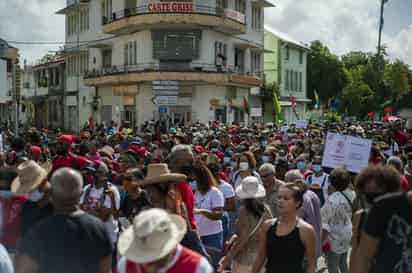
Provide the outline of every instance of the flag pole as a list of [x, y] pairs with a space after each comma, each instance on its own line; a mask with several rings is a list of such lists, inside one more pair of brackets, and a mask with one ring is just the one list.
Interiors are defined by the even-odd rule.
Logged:
[[384, 5], [387, 0], [381, 0], [380, 16], [379, 27], [378, 47], [378, 56], [380, 56], [381, 52], [381, 39], [382, 33], [384, 22], [383, 16], [384, 14]]

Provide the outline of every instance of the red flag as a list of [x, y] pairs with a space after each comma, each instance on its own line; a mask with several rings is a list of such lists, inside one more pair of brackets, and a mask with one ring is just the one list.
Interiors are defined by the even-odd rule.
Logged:
[[244, 96], [243, 103], [243, 108], [246, 113], [249, 114], [250, 111], [248, 102]]
[[294, 107], [296, 105], [296, 101], [294, 96], [292, 96], [290, 97], [291, 105]]
[[371, 121], [373, 121], [374, 117], [374, 112], [369, 112], [368, 115]]
[[384, 112], [387, 113], [391, 113], [393, 109], [392, 106], [387, 106], [385, 107], [384, 108]]
[[229, 101], [229, 111], [232, 112], [234, 108], [234, 105], [232, 97]]

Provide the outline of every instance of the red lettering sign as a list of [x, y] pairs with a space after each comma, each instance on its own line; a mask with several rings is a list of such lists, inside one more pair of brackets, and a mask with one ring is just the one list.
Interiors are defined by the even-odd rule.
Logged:
[[157, 13], [166, 12], [187, 13], [193, 12], [194, 8], [193, 3], [172, 2], [164, 2], [160, 3], [149, 3], [147, 6], [149, 12], [159, 12]]

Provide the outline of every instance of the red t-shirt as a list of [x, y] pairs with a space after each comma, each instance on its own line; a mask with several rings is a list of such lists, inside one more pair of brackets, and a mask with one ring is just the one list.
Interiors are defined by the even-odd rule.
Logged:
[[394, 139], [400, 147], [401, 146], [405, 146], [408, 142], [408, 137], [406, 133], [399, 131], [398, 131], [394, 133]]
[[87, 158], [80, 156], [74, 155], [70, 153], [69, 154], [62, 156], [58, 156], [52, 160], [53, 168], [52, 167], [52, 172], [53, 172], [58, 169], [62, 168], [67, 167], [71, 168], [76, 167], [76, 169], [81, 170], [87, 163]]
[[405, 175], [402, 175], [401, 178], [401, 187], [403, 191], [408, 191], [410, 189], [409, 182]]
[[192, 189], [191, 189], [189, 184], [186, 180], [182, 182], [176, 183], [176, 187], [180, 194], [183, 202], [187, 208], [188, 214], [189, 219], [187, 220], [190, 222], [192, 229], [196, 229], [196, 224], [193, 211], [194, 207], [194, 195]]
[[0, 197], [0, 205], [2, 208], [2, 221], [0, 242], [4, 245], [9, 248], [14, 248], [17, 246], [17, 242], [20, 238], [21, 234], [21, 218], [23, 205], [27, 200], [27, 196], [17, 196], [7, 199]]

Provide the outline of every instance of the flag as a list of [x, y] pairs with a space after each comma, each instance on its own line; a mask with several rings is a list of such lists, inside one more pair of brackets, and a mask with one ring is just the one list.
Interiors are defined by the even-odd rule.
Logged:
[[384, 109], [384, 113], [391, 113], [393, 109], [391, 105], [387, 105], [389, 106], [385, 106]]
[[246, 101], [246, 97], [244, 97], [243, 102], [243, 109], [249, 116], [250, 111], [249, 104], [247, 100]]
[[234, 103], [232, 98], [230, 98], [229, 101], [229, 113], [233, 113], [232, 112], [234, 108]]
[[315, 109], [319, 109], [320, 104], [319, 103], [319, 96], [316, 90], [314, 91], [315, 101]]
[[296, 103], [296, 100], [294, 96], [292, 96], [291, 95], [290, 100], [292, 107], [295, 107]]
[[279, 115], [281, 113], [282, 109], [280, 103], [278, 99], [277, 93], [274, 90], [273, 92], [273, 102], [276, 115]]
[[383, 108], [389, 106], [391, 106], [392, 103], [391, 100], [388, 100], [386, 101], [381, 105]]

